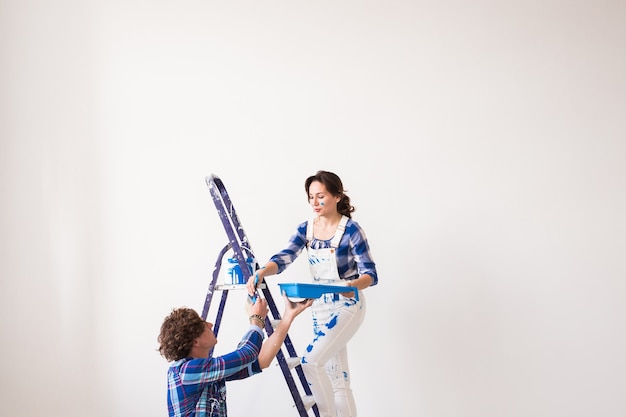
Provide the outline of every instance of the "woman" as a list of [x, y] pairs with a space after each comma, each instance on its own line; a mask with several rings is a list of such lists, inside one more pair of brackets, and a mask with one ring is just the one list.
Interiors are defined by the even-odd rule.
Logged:
[[315, 300], [312, 307], [314, 338], [308, 346], [302, 359], [302, 366], [321, 417], [356, 417], [356, 407], [350, 384], [347, 350], [347, 344], [359, 328], [364, 318], [366, 306], [362, 291], [366, 288], [377, 284], [378, 280], [375, 266], [364, 231], [350, 216], [355, 209], [344, 191], [342, 181], [336, 174], [326, 171], [319, 171], [305, 180], [305, 190], [314, 212], [313, 219], [300, 224], [285, 249], [270, 258], [268, 262], [249, 279], [247, 286], [249, 294], [253, 295], [255, 291], [255, 280], [259, 285], [266, 277], [283, 272], [306, 248], [311, 272], [314, 283], [333, 285], [344, 285], [358, 288], [358, 301], [353, 292], [337, 294], [326, 294]]

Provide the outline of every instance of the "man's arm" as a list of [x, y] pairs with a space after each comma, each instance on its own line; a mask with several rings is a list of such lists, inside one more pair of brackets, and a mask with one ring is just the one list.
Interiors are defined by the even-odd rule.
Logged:
[[302, 301], [297, 303], [289, 300], [287, 296], [283, 293], [283, 297], [285, 301], [285, 310], [281, 320], [268, 339], [263, 344], [258, 357], [258, 361], [261, 369], [267, 368], [271, 363], [281, 348], [290, 327], [294, 319], [303, 311], [312, 305], [313, 301], [312, 299]]

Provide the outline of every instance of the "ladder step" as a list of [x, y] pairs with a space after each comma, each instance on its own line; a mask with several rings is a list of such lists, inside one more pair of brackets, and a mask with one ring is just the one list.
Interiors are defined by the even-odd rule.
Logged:
[[[219, 290], [223, 291], [228, 290], [247, 290], [247, 288], [246, 284], [219, 284], [215, 286], [215, 290]], [[263, 289], [267, 287], [265, 283], [261, 283], [258, 287], [259, 289]]]
[[285, 359], [289, 369], [293, 369], [297, 366], [301, 365], [301, 362], [302, 358], [300, 357], [286, 357]]
[[302, 399], [304, 407], [307, 411], [312, 408], [315, 403], [314, 397], [311, 395], [305, 395], [307, 396], [302, 396]]

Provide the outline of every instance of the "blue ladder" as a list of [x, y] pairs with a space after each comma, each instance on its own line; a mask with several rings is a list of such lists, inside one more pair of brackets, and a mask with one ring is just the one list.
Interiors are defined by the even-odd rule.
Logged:
[[[246, 235], [230, 198], [221, 179], [215, 175], [206, 176], [206, 182], [227, 235], [229, 242], [220, 252], [214, 268], [211, 282], [208, 289], [201, 317], [206, 321], [214, 292], [223, 291], [213, 327], [214, 332], [217, 337], [229, 291], [237, 286], [219, 285], [217, 283], [223, 259], [227, 251], [232, 250], [246, 282], [253, 275], [248, 266], [247, 258], [254, 259], [253, 271], [256, 271], [259, 267]], [[296, 407], [301, 417], [309, 417], [308, 408], [304, 403], [291, 371], [295, 369], [299, 381], [306, 396], [312, 396], [310, 388], [300, 364], [293, 366], [294, 360], [298, 357], [288, 334], [284, 342], [284, 347], [289, 355], [287, 359], [281, 348], [276, 356], [284, 377], [291, 393]], [[264, 297], [267, 301], [270, 312], [274, 320], [280, 320], [280, 314], [276, 306], [268, 286], [263, 283], [260, 288]], [[267, 315], [265, 323], [265, 330], [269, 337], [273, 332], [272, 320]], [[316, 404], [309, 408], [314, 412], [315, 417], [319, 417], [319, 411]]]

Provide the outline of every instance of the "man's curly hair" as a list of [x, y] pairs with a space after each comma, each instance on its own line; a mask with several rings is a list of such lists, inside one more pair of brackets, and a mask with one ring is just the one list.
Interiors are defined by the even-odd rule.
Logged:
[[158, 338], [160, 345], [158, 350], [161, 355], [169, 361], [174, 361], [182, 359], [189, 355], [195, 339], [202, 335], [206, 328], [206, 323], [198, 314], [195, 310], [185, 307], [181, 307], [173, 310], [163, 321]]

